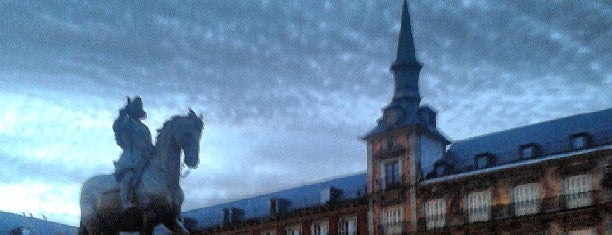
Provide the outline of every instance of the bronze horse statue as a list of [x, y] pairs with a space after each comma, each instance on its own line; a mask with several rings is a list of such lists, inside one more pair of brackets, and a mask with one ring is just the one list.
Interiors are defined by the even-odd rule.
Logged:
[[140, 180], [136, 185], [135, 192], [137, 207], [133, 210], [123, 212], [119, 195], [118, 184], [113, 175], [100, 175], [92, 177], [85, 182], [81, 190], [80, 200], [81, 216], [79, 234], [119, 234], [119, 232], [140, 232], [144, 234], [152, 234], [155, 226], [161, 223], [176, 234], [188, 234], [187, 230], [183, 227], [180, 216], [181, 206], [185, 197], [179, 183], [181, 167], [180, 153], [183, 152], [185, 164], [190, 168], [197, 168], [199, 161], [199, 145], [204, 124], [201, 117], [196, 116], [194, 112], [190, 110], [188, 116], [176, 116], [165, 122], [163, 126], [158, 132], [153, 152], [149, 158], [149, 162], [142, 172]]

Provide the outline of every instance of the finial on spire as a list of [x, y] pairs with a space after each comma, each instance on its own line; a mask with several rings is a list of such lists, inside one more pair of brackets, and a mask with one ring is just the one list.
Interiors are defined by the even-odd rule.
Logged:
[[413, 41], [411, 25], [408, 4], [406, 0], [404, 0], [402, 10], [402, 14], [401, 23], [398, 42], [397, 52], [397, 56], [395, 61], [390, 68], [393, 70], [403, 64], [419, 64], [416, 58], [414, 45]]

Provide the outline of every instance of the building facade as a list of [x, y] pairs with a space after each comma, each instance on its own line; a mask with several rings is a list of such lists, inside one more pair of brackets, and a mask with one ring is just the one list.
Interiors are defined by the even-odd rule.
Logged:
[[255, 235], [314, 234], [318, 235], [329, 234], [367, 234], [367, 197], [365, 185], [366, 177], [365, 172], [353, 175], [345, 176], [303, 186], [266, 194], [205, 208], [198, 209], [183, 213], [186, 221], [187, 228], [197, 234], [248, 234]]
[[415, 55], [408, 5], [404, 1], [396, 58], [390, 68], [394, 79], [393, 99], [384, 107], [375, 127], [362, 138], [367, 146], [367, 173], [337, 179], [185, 213], [192, 221], [192, 230], [204, 234], [458, 234], [612, 234], [612, 109], [572, 116], [452, 142], [437, 129], [435, 109], [422, 104], [418, 84], [421, 65]]

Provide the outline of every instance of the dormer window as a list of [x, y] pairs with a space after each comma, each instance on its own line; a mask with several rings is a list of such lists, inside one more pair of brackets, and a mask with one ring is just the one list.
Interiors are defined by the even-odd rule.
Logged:
[[495, 163], [495, 158], [493, 154], [489, 153], [483, 153], [475, 156], [475, 165], [476, 169], [481, 169], [493, 166]]
[[528, 144], [520, 146], [520, 158], [523, 159], [527, 159], [537, 157], [538, 153], [538, 149], [536, 144]]
[[244, 210], [237, 208], [232, 208], [223, 208], [222, 213], [222, 220], [224, 224], [233, 223], [238, 222], [242, 220], [244, 215]]
[[272, 198], [270, 199], [269, 200], [269, 213], [272, 215], [278, 215], [287, 212], [288, 209], [290, 205], [290, 201], [286, 199], [280, 198]]
[[420, 107], [418, 111], [420, 120], [421, 120], [422, 124], [432, 127], [436, 128], [436, 112], [430, 108], [426, 106], [424, 107]]
[[445, 166], [443, 165], [437, 165], [439, 166], [435, 166], [435, 176], [440, 177], [440, 176], [444, 176], [445, 174]]
[[571, 136], [572, 148], [574, 150], [578, 150], [587, 148], [589, 143], [589, 137], [587, 133], [579, 133]]

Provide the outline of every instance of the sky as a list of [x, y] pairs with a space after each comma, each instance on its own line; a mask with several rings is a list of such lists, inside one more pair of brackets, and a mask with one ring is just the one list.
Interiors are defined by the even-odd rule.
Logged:
[[[34, 2], [8, 0], [0, 3], [0, 136], [0, 211], [46, 216], [51, 221], [77, 225], [80, 213], [78, 204], [80, 187], [92, 175], [113, 173], [112, 161], [117, 159], [122, 150], [114, 142], [112, 123], [128, 96], [141, 95], [148, 118], [144, 121], [154, 134], [164, 121], [191, 108], [204, 116], [205, 128], [200, 146], [200, 166], [181, 181], [186, 196], [183, 211], [305, 184], [324, 179], [366, 171], [366, 145], [359, 138], [374, 127], [383, 107], [392, 99], [393, 84], [389, 67], [395, 58], [402, 1], [285, 1], [281, 0], [237, 1], [162, 1], [158, 2], [108, 1]], [[421, 102], [438, 110], [438, 129], [452, 141], [538, 122], [612, 107], [612, 43], [612, 5], [606, 1], [503, 1], [440, 1], [412, 0], [410, 10], [417, 57], [423, 65], [420, 77]]]

